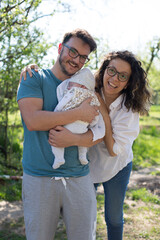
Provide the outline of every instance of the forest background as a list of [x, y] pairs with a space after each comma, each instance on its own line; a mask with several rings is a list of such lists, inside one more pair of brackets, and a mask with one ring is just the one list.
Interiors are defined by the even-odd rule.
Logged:
[[[30, 0], [4, 0], [0, 2], [0, 174], [1, 178], [0, 187], [0, 199], [9, 201], [20, 200], [21, 192], [21, 186], [14, 180], [5, 180], [7, 176], [22, 176], [22, 165], [21, 165], [23, 146], [23, 131], [18, 106], [16, 100], [16, 96], [20, 73], [24, 66], [31, 63], [36, 63], [41, 67], [50, 67], [54, 64], [57, 53], [58, 44], [62, 38], [65, 32], [65, 22], [61, 25], [56, 39], [56, 29], [50, 29], [50, 33], [55, 30], [54, 40], [41, 28], [46, 18], [49, 23], [50, 19], [54, 20], [54, 16], [57, 21], [57, 13], [65, 20], [66, 14], [71, 19], [72, 14], [78, 10], [74, 2], [73, 6], [69, 0], [63, 1], [56, 0], [52, 1]], [[151, 37], [142, 49], [136, 48], [136, 55], [141, 61], [148, 75], [149, 83], [153, 92], [152, 106], [148, 116], [141, 117], [140, 122], [141, 129], [140, 134], [133, 146], [134, 155], [133, 166], [134, 171], [141, 169], [152, 169], [151, 174], [156, 177], [160, 176], [160, 83], [160, 33], [157, 28], [157, 34]], [[94, 71], [98, 68], [100, 63], [103, 58], [104, 54], [116, 47], [110, 45], [109, 39], [105, 38], [105, 35], [98, 35], [98, 28], [96, 32], [87, 28], [87, 29], [94, 37], [98, 46], [97, 51], [91, 54], [90, 59], [92, 60], [86, 65]], [[134, 190], [142, 196], [151, 196], [152, 201], [157, 205], [154, 217], [159, 216], [160, 212], [160, 202], [158, 193], [149, 189], [139, 187], [128, 193], [129, 198], [133, 198]], [[158, 225], [149, 235], [140, 233], [145, 236], [145, 239], [152, 239], [152, 234], [156, 240], [160, 232]], [[76, 1], [82, 3], [86, 9], [86, 1]], [[123, 11], [119, 10], [122, 16], [126, 13], [123, 7]], [[74, 29], [74, 23], [73, 26], [68, 26], [68, 30]], [[102, 20], [103, 28], [105, 32], [105, 22]], [[110, 0], [106, 1], [101, 1], [105, 4], [110, 3]], [[141, 12], [145, 11], [145, 6], [142, 7]], [[78, 17], [79, 22], [84, 16]], [[114, 31], [117, 30], [114, 24]], [[125, 31], [122, 29], [122, 36]], [[92, 6], [90, 6], [90, 11], [92, 11]], [[153, 13], [153, 8], [149, 10]], [[76, 26], [81, 28], [81, 24]], [[101, 204], [101, 198], [98, 203]], [[60, 23], [56, 22], [56, 26]], [[137, 192], [141, 189], [141, 193]], [[143, 31], [140, 33], [143, 35]], [[0, 239], [4, 239], [2, 236]]]

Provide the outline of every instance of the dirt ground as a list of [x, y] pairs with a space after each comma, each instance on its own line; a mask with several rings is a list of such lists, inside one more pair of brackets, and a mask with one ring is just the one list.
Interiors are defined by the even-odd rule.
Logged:
[[[158, 195], [160, 198], [160, 176], [154, 176], [150, 174], [152, 171], [156, 171], [152, 168], [146, 168], [148, 169], [144, 169], [137, 171], [133, 171], [131, 175], [130, 182], [128, 186], [128, 188], [133, 188], [136, 186], [140, 187], [145, 187], [145, 188], [150, 190], [152, 193]], [[4, 201], [0, 201], [0, 230], [3, 230], [5, 225], [11, 222], [16, 222], [23, 218], [23, 208], [22, 203], [21, 201], [11, 202]], [[16, 233], [23, 234], [25, 233], [24, 227], [21, 226], [16, 228]], [[101, 187], [98, 190], [99, 193], [102, 193], [103, 191]], [[155, 169], [157, 170], [160, 170], [160, 169]]]

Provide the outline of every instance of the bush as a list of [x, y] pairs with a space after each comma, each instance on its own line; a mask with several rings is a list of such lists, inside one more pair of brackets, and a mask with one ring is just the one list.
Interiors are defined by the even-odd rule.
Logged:
[[20, 180], [7, 180], [5, 179], [0, 181], [0, 200], [13, 201], [17, 201], [21, 200], [22, 181]]

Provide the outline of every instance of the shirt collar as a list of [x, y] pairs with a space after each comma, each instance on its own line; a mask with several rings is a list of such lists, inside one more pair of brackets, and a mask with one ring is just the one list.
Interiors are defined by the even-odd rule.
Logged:
[[123, 96], [124, 97], [122, 93], [110, 106], [110, 108], [109, 106], [110, 110], [114, 109], [120, 106], [123, 100]]
[[[123, 100], [124, 95], [122, 93], [109, 107], [110, 110], [112, 110], [118, 107], [119, 107]], [[101, 91], [103, 100], [104, 99], [105, 100], [104, 94], [102, 89]]]

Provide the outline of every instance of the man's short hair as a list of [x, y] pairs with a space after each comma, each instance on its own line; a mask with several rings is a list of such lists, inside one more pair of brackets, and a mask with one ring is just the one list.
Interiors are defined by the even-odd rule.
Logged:
[[90, 52], [94, 51], [95, 49], [96, 51], [97, 45], [94, 39], [93, 38], [86, 30], [82, 29], [76, 29], [71, 32], [66, 33], [63, 38], [62, 44], [63, 44], [69, 41], [70, 38], [75, 37], [79, 38], [83, 41], [90, 46]]

